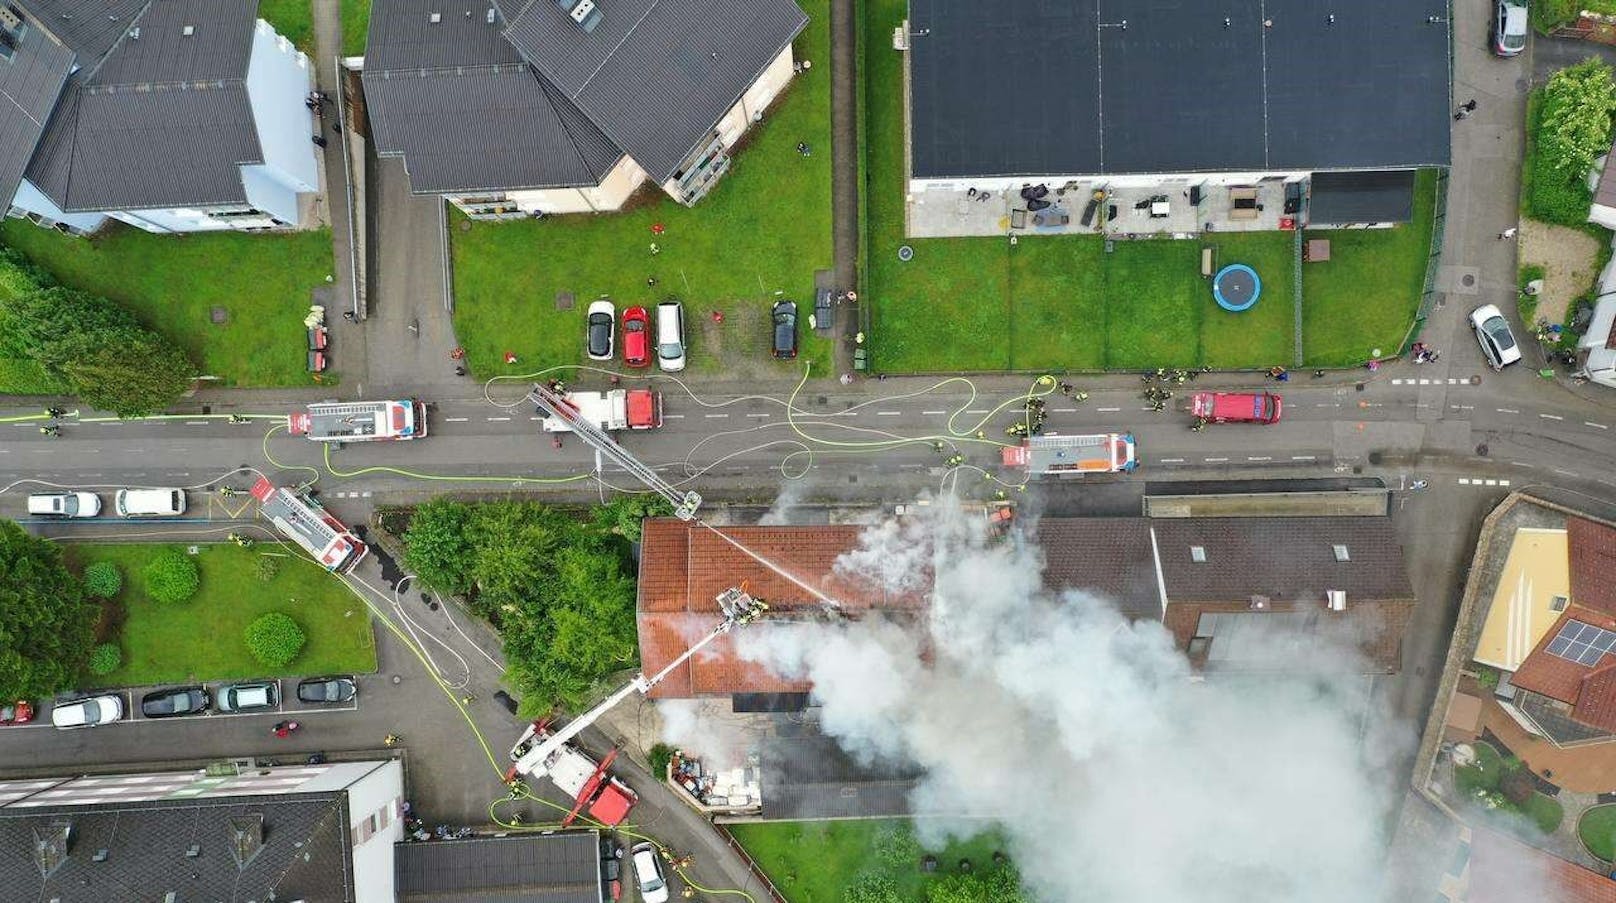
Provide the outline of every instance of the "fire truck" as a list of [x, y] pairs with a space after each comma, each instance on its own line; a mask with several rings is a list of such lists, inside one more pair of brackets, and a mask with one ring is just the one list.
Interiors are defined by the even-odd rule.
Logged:
[[355, 402], [323, 402], [309, 405], [306, 411], [291, 414], [288, 418], [288, 431], [295, 436], [305, 436], [316, 441], [345, 443], [349, 442], [418, 439], [428, 434], [425, 404], [417, 399]]
[[1002, 448], [1002, 464], [1008, 467], [1025, 467], [1030, 474], [1058, 476], [1103, 473], [1132, 472], [1138, 465], [1134, 438], [1131, 433], [1085, 435], [1060, 435], [1048, 434], [1026, 438], [1019, 445]]
[[266, 478], [261, 477], [251, 489], [252, 496], [259, 501], [262, 514], [272, 521], [280, 532], [299, 546], [329, 571], [343, 574], [351, 571], [367, 553], [367, 546], [352, 535], [347, 528], [316, 502], [306, 496], [288, 489], [276, 487]]
[[[662, 411], [660, 394], [650, 389], [616, 389], [608, 391], [577, 391], [564, 393], [558, 397], [569, 407], [573, 417], [586, 421], [607, 432], [613, 432], [625, 429], [640, 430], [660, 427], [662, 423]], [[544, 432], [573, 432], [573, 428], [563, 417], [547, 416], [541, 421]]]

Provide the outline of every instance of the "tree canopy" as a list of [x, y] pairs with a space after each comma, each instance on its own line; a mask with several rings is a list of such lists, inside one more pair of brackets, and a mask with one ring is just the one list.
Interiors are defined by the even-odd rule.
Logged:
[[39, 699], [70, 688], [86, 663], [94, 642], [93, 631], [98, 612], [96, 606], [85, 600], [80, 583], [64, 566], [60, 548], [54, 543], [30, 535], [12, 521], [0, 521], [0, 699]]
[[1612, 67], [1595, 57], [1561, 70], [1552, 76], [1545, 87], [1539, 140], [1544, 160], [1554, 169], [1578, 179], [1585, 177], [1596, 158], [1611, 150], [1612, 113], [1616, 113], [1616, 84], [1612, 80]]
[[525, 502], [465, 503], [441, 498], [416, 507], [405, 535], [405, 565], [435, 590], [466, 596], [471, 609], [500, 630], [511, 681], [531, 712], [559, 702], [573, 707], [581, 703], [597, 680], [635, 661], [634, 580], [627, 570], [626, 544], [611, 528], [620, 525], [616, 514], [591, 524], [561, 509]]

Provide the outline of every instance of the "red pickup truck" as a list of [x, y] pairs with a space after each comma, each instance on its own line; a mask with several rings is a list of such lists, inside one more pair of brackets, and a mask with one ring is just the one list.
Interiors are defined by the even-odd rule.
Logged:
[[1282, 411], [1282, 396], [1266, 392], [1245, 393], [1199, 392], [1190, 397], [1190, 411], [1194, 416], [1212, 422], [1245, 422], [1271, 424], [1280, 420]]

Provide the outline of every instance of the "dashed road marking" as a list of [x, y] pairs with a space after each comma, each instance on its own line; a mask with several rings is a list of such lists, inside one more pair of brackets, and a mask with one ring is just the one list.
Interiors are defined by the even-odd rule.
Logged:
[[1312, 461], [1316, 460], [1316, 456], [1312, 455], [1293, 455], [1290, 460], [1297, 461]]
[[1185, 459], [1181, 458], [1163, 458], [1160, 463], [1185, 463]]
[[1476, 478], [1457, 478], [1458, 485], [1481, 487], [1509, 487], [1512, 481], [1505, 479]]
[[1521, 413], [1518, 409], [1501, 408], [1494, 409], [1499, 413], [1512, 414], [1517, 414]]
[[1540, 418], [1558, 421], [1562, 421], [1564, 418], [1560, 415], [1544, 413], [1539, 413]]
[[183, 425], [199, 426], [206, 425], [209, 423], [206, 421], [185, 421]]
[[895, 411], [879, 411], [875, 413], [879, 416], [899, 416], [903, 412]]
[[708, 419], [721, 419], [726, 418], [730, 415], [726, 413], [710, 413], [703, 416]]
[[1604, 430], [1609, 429], [1608, 425], [1603, 424], [1590, 421], [1584, 421], [1584, 425], [1593, 428]]
[[1227, 457], [1208, 457], [1203, 460], [1209, 463], [1223, 463], [1229, 460]]
[[499, 416], [497, 417], [487, 417], [486, 420], [492, 422], [506, 422], [512, 419], [508, 416]]
[[665, 414], [663, 419], [684, 419], [686, 415], [680, 414]]
[[465, 422], [470, 418], [464, 417], [449, 417], [444, 419], [447, 422]]
[[1248, 456], [1247, 460], [1251, 462], [1267, 462], [1272, 460], [1272, 458], [1268, 456]]
[[1095, 410], [1102, 412], [1110, 413], [1114, 412], [1118, 412], [1121, 410], [1120, 407], [1100, 407]]
[[939, 416], [947, 413], [946, 411], [940, 410], [925, 410], [920, 413], [927, 416]]
[[973, 415], [985, 415], [989, 413], [989, 411], [985, 409], [980, 410], [967, 410], [966, 413]]
[[749, 418], [761, 419], [770, 417], [770, 414], [766, 413], [751, 413], [746, 416]]
[[1552, 468], [1553, 472], [1562, 475], [1569, 476], [1575, 478], [1580, 476], [1574, 472], [1558, 468]]
[[1060, 413], [1075, 413], [1079, 410], [1076, 408], [1060, 408], [1058, 409], [1054, 409], [1055, 412]]

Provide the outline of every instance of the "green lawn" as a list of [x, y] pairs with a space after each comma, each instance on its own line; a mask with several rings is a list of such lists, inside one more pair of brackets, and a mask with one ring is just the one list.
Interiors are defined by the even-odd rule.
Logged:
[[[225, 385], [258, 386], [298, 386], [311, 384], [305, 369], [305, 331], [302, 324], [314, 288], [324, 284], [333, 267], [331, 237], [328, 230], [282, 234], [229, 233], [163, 237], [113, 223], [100, 235], [89, 239], [70, 236], [10, 218], [0, 225], [0, 242], [21, 251], [67, 286], [106, 296], [131, 310], [148, 326], [182, 345], [207, 375], [218, 376]], [[210, 314], [216, 305], [228, 313], [225, 324], [213, 324]]]
[[1353, 366], [1365, 363], [1378, 347], [1383, 355], [1397, 354], [1417, 310], [1429, 255], [1436, 189], [1436, 173], [1429, 170], [1419, 173], [1415, 193], [1413, 222], [1387, 230], [1331, 230], [1309, 231], [1305, 237], [1331, 240], [1331, 260], [1303, 265], [1304, 347], [1309, 363], [1324, 366]]
[[1232, 313], [1217, 307], [1205, 282], [1200, 289], [1202, 363], [1221, 369], [1266, 369], [1275, 365], [1291, 366], [1294, 355], [1295, 282], [1293, 264], [1294, 240], [1291, 232], [1217, 233], [1204, 236], [1204, 242], [1216, 248], [1216, 266], [1243, 263], [1255, 269], [1262, 283], [1258, 303], [1243, 313]]
[[[1101, 338], [1107, 325], [1107, 306], [1103, 300], [1107, 271], [1104, 266], [1103, 241], [1094, 237], [1032, 236], [1021, 238], [1014, 248], [1003, 245], [1010, 252], [1009, 329], [1005, 344], [1009, 369], [1037, 368], [1083, 370], [1100, 369], [1106, 365], [1106, 344]], [[1000, 244], [989, 240], [980, 243], [990, 247]]]
[[1201, 360], [1201, 323], [1206, 306], [1215, 306], [1208, 283], [1199, 275], [1199, 245], [1190, 241], [1117, 241], [1114, 252], [1106, 257], [1105, 286], [1107, 363], [1111, 368], [1126, 369], [1199, 365]]
[[1616, 805], [1602, 805], [1589, 808], [1580, 817], [1577, 827], [1578, 836], [1592, 854], [1608, 862], [1616, 860]]
[[[259, 17], [265, 19], [283, 36], [294, 43], [301, 51], [312, 55], [315, 51], [311, 0], [260, 0]], [[340, 0], [342, 36], [342, 52], [345, 57], [363, 55], [368, 25], [370, 0]]]
[[[845, 890], [859, 883], [859, 877], [873, 873], [890, 874], [902, 900], [919, 900], [926, 886], [934, 880], [920, 871], [918, 859], [899, 862], [883, 861], [880, 851], [882, 837], [889, 832], [909, 830], [907, 820], [877, 820], [754, 823], [729, 825], [731, 832], [791, 903], [843, 903]], [[1003, 843], [994, 832], [986, 832], [967, 841], [954, 843], [935, 853], [940, 866], [938, 875], [956, 868], [960, 858], [969, 858], [977, 870], [991, 866], [991, 855]]]
[[[814, 271], [832, 268], [829, 25], [829, 0], [803, 0], [810, 23], [796, 44], [797, 58], [813, 60], [815, 67], [797, 77], [735, 151], [731, 171], [694, 208], [681, 207], [654, 185], [646, 185], [625, 213], [573, 215], [506, 223], [473, 222], [455, 213], [451, 220], [457, 334], [473, 371], [482, 376], [511, 370], [500, 359], [507, 348], [518, 355], [522, 372], [550, 365], [583, 363], [584, 312], [590, 301], [606, 294], [621, 308], [633, 305], [651, 306], [671, 295], [685, 301], [692, 369], [741, 377], [798, 372], [769, 358], [768, 310], [778, 296], [798, 301], [801, 318], [801, 357], [813, 363], [816, 375], [829, 375], [831, 344], [812, 335], [805, 325], [813, 303]], [[568, 291], [577, 299], [571, 311], [557, 311], [556, 297]], [[795, 148], [799, 142], [809, 143], [812, 154], [803, 158]], [[710, 320], [714, 309], [725, 313], [722, 326]], [[659, 236], [651, 231], [657, 222], [666, 230]]]
[[259, 615], [276, 610], [291, 615], [304, 629], [308, 639], [303, 651], [285, 670], [286, 675], [374, 672], [377, 665], [369, 614], [363, 602], [333, 576], [300, 557], [287, 557], [273, 580], [265, 582], [256, 574], [256, 561], [260, 555], [290, 555], [278, 546], [263, 542], [247, 550], [232, 544], [203, 544], [197, 559], [201, 572], [201, 589], [192, 600], [178, 605], [159, 604], [147, 598], [141, 586], [140, 568], [165, 546], [140, 544], [69, 544], [66, 549], [70, 562], [80, 567], [96, 561], [114, 561], [123, 573], [123, 588], [118, 600], [126, 613], [116, 640], [123, 649], [123, 667], [104, 678], [92, 678], [98, 685], [111, 686], [275, 676], [249, 656], [242, 639], [246, 626]]

